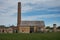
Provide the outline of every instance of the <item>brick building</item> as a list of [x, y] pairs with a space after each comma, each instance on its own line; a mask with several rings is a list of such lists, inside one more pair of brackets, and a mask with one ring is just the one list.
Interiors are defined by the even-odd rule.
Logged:
[[30, 33], [37, 32], [41, 32], [42, 31], [43, 33], [45, 25], [44, 21], [21, 21], [21, 2], [18, 2], [18, 7], [17, 20], [17, 26], [15, 27], [6, 27], [0, 28], [0, 33]]

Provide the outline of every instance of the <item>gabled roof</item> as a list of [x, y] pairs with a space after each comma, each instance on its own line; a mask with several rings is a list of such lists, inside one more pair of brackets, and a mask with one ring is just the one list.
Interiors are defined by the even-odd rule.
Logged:
[[44, 21], [21, 21], [20, 27], [21, 26], [45, 26]]

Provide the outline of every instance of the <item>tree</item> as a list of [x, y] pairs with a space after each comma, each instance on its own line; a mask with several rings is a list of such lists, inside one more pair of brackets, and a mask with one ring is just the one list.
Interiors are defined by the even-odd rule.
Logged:
[[16, 27], [13, 25], [9, 26], [12, 27]]
[[4, 25], [0, 25], [1, 28], [7, 27]]
[[50, 29], [50, 26], [47, 26], [46, 29]]
[[57, 29], [60, 29], [60, 26], [58, 26]]

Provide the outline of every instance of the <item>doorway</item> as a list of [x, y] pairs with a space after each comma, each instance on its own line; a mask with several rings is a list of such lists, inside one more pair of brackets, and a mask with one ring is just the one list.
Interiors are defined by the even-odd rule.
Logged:
[[34, 26], [30, 26], [30, 33], [33, 33], [34, 31]]
[[14, 28], [13, 33], [17, 33], [17, 30], [15, 29]]

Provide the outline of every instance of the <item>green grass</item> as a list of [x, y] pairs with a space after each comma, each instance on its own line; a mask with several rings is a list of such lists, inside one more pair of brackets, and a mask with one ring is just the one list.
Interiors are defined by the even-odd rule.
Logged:
[[60, 40], [60, 32], [55, 32], [57, 33], [37, 33], [25, 34], [26, 33], [22, 34], [23, 33], [17, 34], [19, 33], [15, 34], [17, 33], [11, 34], [0, 34], [0, 40]]

